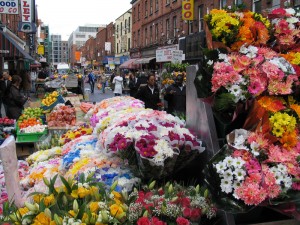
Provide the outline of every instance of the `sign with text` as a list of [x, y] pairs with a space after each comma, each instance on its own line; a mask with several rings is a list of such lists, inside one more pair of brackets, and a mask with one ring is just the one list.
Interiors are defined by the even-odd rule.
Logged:
[[21, 16], [22, 14], [21, 19], [22, 17], [21, 21], [24, 22], [33, 22], [32, 13], [32, 0], [21, 0]]
[[107, 51], [111, 52], [111, 42], [105, 42], [105, 51]]
[[182, 19], [185, 20], [193, 20], [194, 18], [194, 0], [183, 0], [182, 3]]
[[181, 50], [173, 50], [172, 53], [172, 58], [171, 62], [174, 63], [182, 63], [183, 53], [183, 51]]
[[178, 45], [175, 45], [170, 47], [158, 49], [156, 51], [156, 62], [170, 62], [172, 59], [172, 52], [173, 50], [177, 50], [178, 49]]
[[18, 6], [19, 4], [19, 0], [0, 0], [0, 14], [19, 14]]
[[44, 45], [38, 45], [37, 49], [37, 53], [40, 55], [44, 55]]
[[76, 51], [75, 54], [75, 59], [76, 61], [80, 61], [81, 53], [80, 51]]

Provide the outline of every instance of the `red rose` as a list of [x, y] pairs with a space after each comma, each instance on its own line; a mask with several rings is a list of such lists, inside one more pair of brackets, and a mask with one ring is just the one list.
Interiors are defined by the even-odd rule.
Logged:
[[201, 214], [201, 209], [197, 208], [191, 210], [191, 216], [190, 218], [192, 221], [196, 221], [200, 218]]
[[152, 223], [150, 224], [155, 225], [166, 225], [168, 224], [164, 222], [159, 220], [157, 217], [153, 217], [152, 219]]
[[146, 217], [142, 217], [138, 219], [137, 224], [138, 225], [151, 225], [151, 224], [148, 218]]
[[189, 225], [190, 224], [189, 220], [186, 219], [182, 217], [178, 217], [176, 220], [177, 225]]
[[183, 211], [183, 216], [187, 218], [190, 218], [191, 216], [191, 209], [187, 207], [185, 207]]
[[188, 198], [182, 198], [181, 202], [183, 207], [189, 207], [190, 205], [190, 199]]

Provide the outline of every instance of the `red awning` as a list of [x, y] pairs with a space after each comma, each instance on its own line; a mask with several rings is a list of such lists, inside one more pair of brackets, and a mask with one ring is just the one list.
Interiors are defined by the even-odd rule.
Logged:
[[1, 49], [0, 55], [3, 57], [15, 58], [15, 57], [28, 59], [29, 60], [33, 61], [35, 60], [11, 38], [7, 33], [0, 29], [0, 51]]
[[134, 64], [134, 62], [138, 59], [129, 59], [129, 60], [124, 62], [124, 63], [119, 66], [119, 68], [124, 69], [137, 69], [138, 67], [139, 66]]

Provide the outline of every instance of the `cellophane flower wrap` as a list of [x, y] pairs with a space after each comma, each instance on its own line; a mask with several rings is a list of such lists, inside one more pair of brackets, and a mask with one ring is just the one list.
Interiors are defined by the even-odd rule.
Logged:
[[132, 224], [139, 224], [143, 222], [149, 222], [155, 220], [162, 221], [160, 224], [190, 224], [194, 223], [199, 224], [200, 219], [204, 217], [210, 219], [216, 215], [216, 208], [212, 202], [208, 190], [201, 189], [199, 185], [195, 186], [184, 187], [176, 183], [168, 183], [160, 187], [155, 188], [153, 185], [155, 181], [148, 185], [149, 186], [144, 185], [141, 190], [136, 190], [129, 195], [128, 221]]
[[259, 106], [266, 112], [261, 119], [261, 122], [255, 131], [249, 131], [242, 129], [236, 130], [227, 136], [228, 143], [211, 161], [209, 168], [211, 173], [216, 175], [218, 179], [213, 181], [211, 174], [210, 176], [211, 185], [218, 186], [220, 195], [224, 197], [230, 197], [234, 206], [249, 205], [247, 206], [266, 205], [272, 206], [282, 202], [288, 202], [297, 206], [299, 203], [299, 197], [300, 184], [299, 173], [300, 169], [299, 164], [300, 147], [299, 132], [299, 119], [300, 107], [291, 96], [285, 98], [281, 97], [268, 96], [264, 96], [258, 99]]

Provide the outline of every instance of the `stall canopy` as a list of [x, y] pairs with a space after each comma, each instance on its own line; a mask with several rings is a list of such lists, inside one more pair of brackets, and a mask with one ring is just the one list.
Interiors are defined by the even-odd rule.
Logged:
[[19, 45], [14, 41], [12, 37], [11, 37], [4, 31], [0, 29], [0, 54], [5, 57], [10, 57], [12, 58], [17, 57], [26, 59], [32, 61], [34, 61], [34, 59]]
[[124, 62], [124, 63], [119, 66], [119, 68], [124, 69], [133, 69], [137, 68], [137, 65], [133, 63], [138, 59], [130, 59]]
[[150, 57], [146, 58], [141, 58], [135, 61], [134, 64], [148, 64], [150, 61], [155, 59], [155, 57]]

